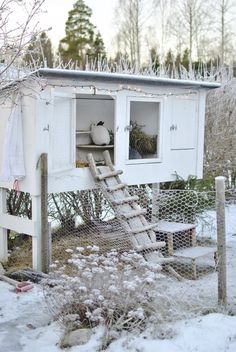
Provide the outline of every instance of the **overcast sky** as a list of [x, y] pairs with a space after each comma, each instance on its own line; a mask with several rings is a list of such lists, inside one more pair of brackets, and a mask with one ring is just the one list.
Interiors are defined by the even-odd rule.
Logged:
[[[55, 48], [57, 48], [59, 40], [64, 36], [65, 32], [65, 23], [68, 17], [68, 12], [73, 8], [73, 4], [77, 1], [75, 0], [46, 0], [44, 8], [47, 12], [41, 16], [40, 23], [40, 27], [44, 29], [45, 28], [52, 27], [52, 30], [48, 34], [52, 41]], [[117, 0], [85, 0], [86, 5], [88, 5], [92, 10], [93, 14], [92, 18], [92, 22], [98, 29], [101, 33], [105, 43], [107, 49], [110, 51], [112, 35], [114, 34], [113, 27], [114, 15], [113, 11]]]

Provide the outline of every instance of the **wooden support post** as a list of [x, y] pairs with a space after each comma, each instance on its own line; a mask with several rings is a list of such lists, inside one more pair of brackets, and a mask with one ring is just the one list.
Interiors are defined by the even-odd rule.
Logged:
[[47, 208], [48, 194], [48, 163], [47, 154], [43, 153], [40, 158], [40, 172], [41, 186], [40, 188], [41, 192], [39, 196], [32, 196], [32, 218], [36, 223], [36, 227], [34, 235], [32, 238], [33, 265], [34, 270], [42, 271], [46, 273], [49, 271], [49, 267], [51, 259], [50, 252], [50, 232], [48, 220], [48, 212]]
[[[0, 262], [6, 262], [8, 259], [8, 244], [7, 233], [7, 229], [0, 227]], [[2, 188], [0, 188], [0, 214], [6, 213], [6, 190]]]
[[51, 247], [49, 242], [50, 240], [49, 232], [48, 215], [48, 158], [46, 153], [43, 153], [41, 156], [40, 171], [41, 169], [41, 241], [42, 263], [42, 270], [45, 274], [49, 272], [49, 266], [51, 261], [49, 248]]
[[42, 267], [41, 248], [41, 196], [32, 196], [32, 220], [34, 220], [36, 225], [35, 228], [35, 232], [32, 237], [32, 253], [33, 265], [33, 269], [38, 271], [42, 271]]
[[196, 280], [197, 278], [197, 272], [196, 263], [196, 259], [194, 259], [196, 258], [192, 259], [192, 274], [193, 280]]
[[152, 211], [151, 218], [152, 222], [157, 222], [159, 218], [159, 206], [158, 201], [160, 190], [160, 183], [153, 183], [152, 186]]
[[216, 204], [217, 226], [217, 240], [218, 262], [218, 303], [224, 306], [227, 302], [226, 275], [226, 240], [225, 217], [225, 177], [215, 177], [216, 199]]
[[167, 253], [170, 257], [171, 255], [172, 257], [174, 248], [173, 241], [173, 234], [168, 234], [166, 235], [167, 237]]
[[191, 240], [191, 246], [195, 247], [197, 245], [196, 234], [196, 228], [194, 228], [190, 230]]

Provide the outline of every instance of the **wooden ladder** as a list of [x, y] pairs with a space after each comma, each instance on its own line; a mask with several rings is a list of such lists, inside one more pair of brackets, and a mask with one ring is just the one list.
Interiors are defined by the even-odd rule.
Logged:
[[119, 176], [123, 172], [120, 170], [115, 170], [111, 161], [109, 151], [103, 151], [105, 166], [96, 166], [94, 159], [92, 154], [88, 154], [87, 157], [91, 173], [99, 187], [112, 206], [117, 218], [120, 219], [122, 225], [130, 240], [134, 250], [138, 252], [143, 252], [144, 257], [151, 262], [159, 264], [163, 264], [173, 262], [173, 258], [164, 258], [159, 249], [167, 244], [163, 241], [157, 241], [155, 231], [152, 229], [157, 228], [158, 224], [156, 223], [149, 223], [144, 216], [146, 212], [146, 209], [142, 209], [138, 204], [139, 197], [130, 195], [126, 184], [121, 182]]

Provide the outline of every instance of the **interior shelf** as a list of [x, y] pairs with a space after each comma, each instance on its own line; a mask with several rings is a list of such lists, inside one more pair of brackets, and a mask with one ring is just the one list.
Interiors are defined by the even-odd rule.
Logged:
[[92, 132], [89, 130], [76, 130], [76, 135], [79, 134], [89, 134]]
[[78, 148], [89, 149], [113, 149], [114, 147], [114, 145], [88, 145], [84, 144], [83, 145], [79, 145], [75, 146]]

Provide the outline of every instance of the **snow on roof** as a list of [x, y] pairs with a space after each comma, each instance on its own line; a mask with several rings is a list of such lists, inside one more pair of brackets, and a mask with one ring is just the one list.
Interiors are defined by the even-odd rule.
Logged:
[[175, 86], [180, 86], [202, 88], [206, 88], [210, 89], [213, 88], [217, 88], [221, 86], [221, 84], [216, 82], [199, 81], [191, 80], [185, 80], [177, 79], [165, 78], [154, 76], [149, 76], [130, 74], [104, 72], [86, 71], [77, 70], [57, 69], [43, 68], [34, 72], [34, 74], [51, 78], [61, 78], [77, 80], [79, 79], [85, 81], [98, 81], [116, 83], [143, 84], [147, 85], [168, 86], [174, 85]]

